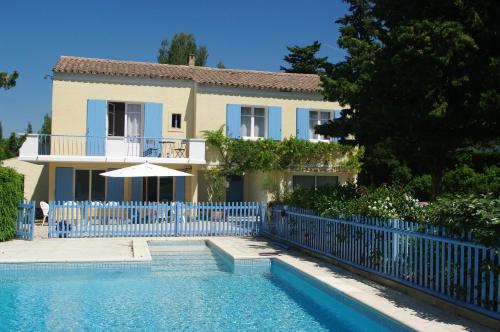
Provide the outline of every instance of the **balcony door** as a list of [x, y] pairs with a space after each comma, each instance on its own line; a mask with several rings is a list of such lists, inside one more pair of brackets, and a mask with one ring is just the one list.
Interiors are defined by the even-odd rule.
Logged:
[[108, 122], [107, 126], [108, 136], [113, 137], [120, 137], [135, 138], [143, 136], [143, 105], [139, 103], [111, 102], [108, 102]]
[[142, 151], [141, 138], [143, 135], [144, 129], [143, 122], [143, 104], [138, 103], [118, 102], [108, 102], [107, 123], [107, 131], [108, 137], [107, 142], [109, 154], [110, 155], [121, 157], [125, 155], [130, 156], [142, 156]]

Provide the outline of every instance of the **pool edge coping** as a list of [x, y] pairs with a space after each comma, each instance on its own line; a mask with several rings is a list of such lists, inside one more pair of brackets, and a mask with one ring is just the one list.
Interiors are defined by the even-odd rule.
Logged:
[[206, 240], [207, 245], [216, 248], [220, 252], [231, 259], [233, 263], [239, 260], [268, 260], [272, 261], [275, 260], [289, 267], [303, 275], [310, 278], [327, 289], [329, 289], [333, 292], [337, 292], [347, 297], [356, 303], [363, 305], [381, 315], [385, 318], [393, 321], [411, 330], [419, 331], [418, 327], [409, 325], [408, 322], [400, 320], [381, 310], [364, 301], [352, 296], [344, 290], [340, 289], [324, 280], [322, 280], [310, 272], [292, 263], [282, 259], [283, 254], [277, 254], [273, 256], [258, 257], [248, 256], [236, 257], [226, 250], [209, 239]]

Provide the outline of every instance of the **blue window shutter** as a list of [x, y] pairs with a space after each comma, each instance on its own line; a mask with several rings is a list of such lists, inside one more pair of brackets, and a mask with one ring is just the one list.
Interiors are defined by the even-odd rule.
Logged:
[[87, 100], [87, 115], [86, 148], [86, 156], [105, 156], [106, 125], [107, 104], [106, 100]]
[[55, 188], [55, 201], [73, 201], [73, 168], [67, 167], [56, 167]]
[[241, 138], [241, 104], [227, 104], [226, 117], [226, 136], [233, 138]]
[[282, 128], [281, 120], [282, 118], [282, 114], [281, 107], [275, 106], [269, 106], [268, 109], [268, 138], [275, 140], [281, 140]]
[[310, 110], [306, 108], [297, 108], [296, 111], [296, 135], [297, 139], [304, 140], [308, 140], [310, 139], [309, 130], [309, 116]]
[[162, 138], [162, 134], [163, 106], [161, 103], [144, 103], [144, 157], [161, 157], [161, 146], [160, 142]]
[[141, 177], [133, 177], [132, 180], [132, 201], [142, 201], [143, 178]]
[[185, 200], [185, 177], [175, 177], [175, 201], [184, 202]]
[[[108, 177], [107, 178], [107, 195], [106, 200], [109, 201], [115, 201], [120, 202], [124, 200], [124, 178]], [[108, 169], [108, 171], [114, 170], [112, 169]]]

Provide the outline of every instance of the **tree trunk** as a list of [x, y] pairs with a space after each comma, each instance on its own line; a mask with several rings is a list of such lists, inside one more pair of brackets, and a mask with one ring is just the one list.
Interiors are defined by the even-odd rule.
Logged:
[[434, 167], [436, 168], [433, 168], [431, 173], [432, 183], [432, 199], [436, 199], [436, 198], [441, 192], [442, 188], [443, 168], [439, 167]]

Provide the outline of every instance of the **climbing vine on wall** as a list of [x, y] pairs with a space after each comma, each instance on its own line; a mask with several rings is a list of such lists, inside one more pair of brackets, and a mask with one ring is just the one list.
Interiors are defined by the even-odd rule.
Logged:
[[297, 139], [293, 137], [287, 138], [281, 141], [276, 141], [267, 139], [257, 140], [243, 140], [230, 138], [224, 135], [222, 126], [219, 130], [205, 131], [204, 134], [210, 150], [216, 154], [217, 164], [222, 176], [242, 175], [246, 172], [282, 170], [332, 170], [352, 172], [358, 172], [361, 165], [360, 160], [364, 149], [335, 143], [321, 142], [311, 142]]

